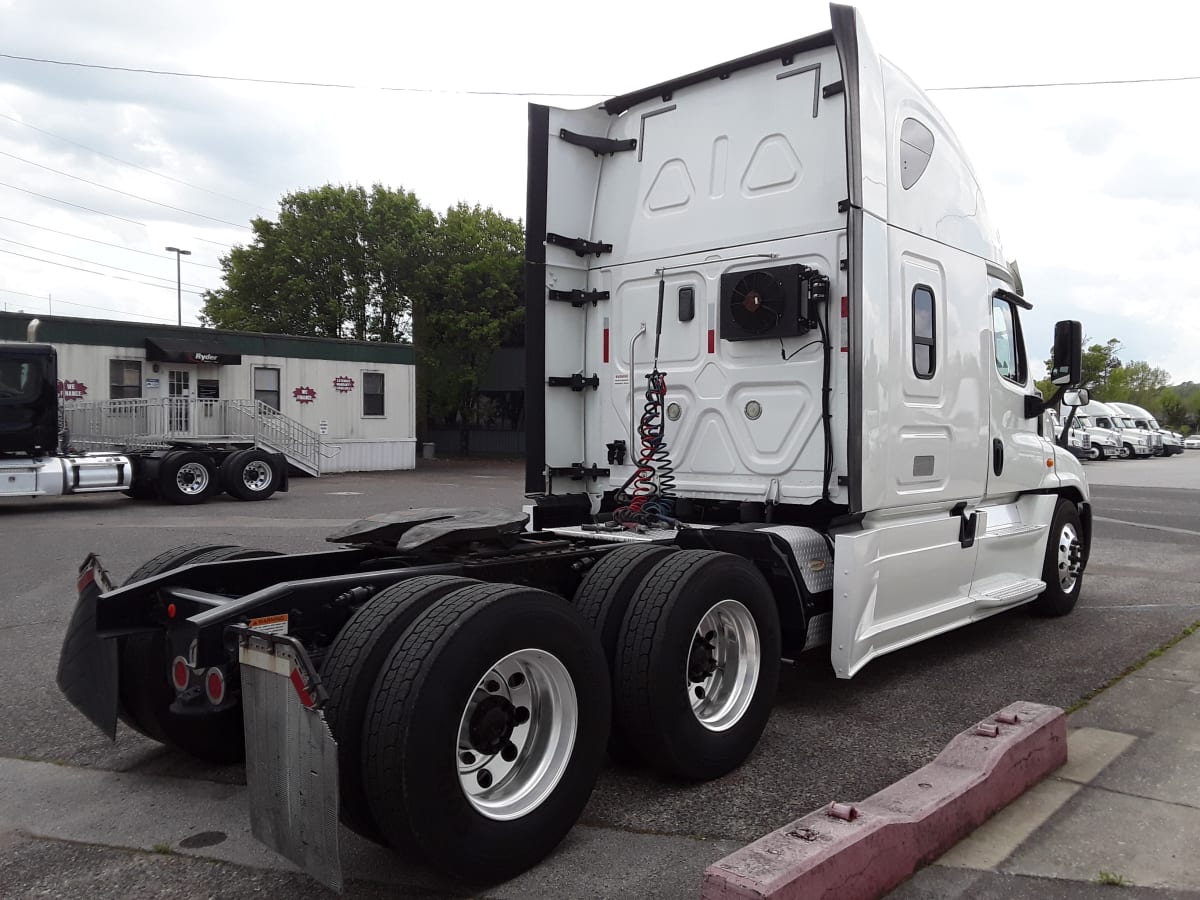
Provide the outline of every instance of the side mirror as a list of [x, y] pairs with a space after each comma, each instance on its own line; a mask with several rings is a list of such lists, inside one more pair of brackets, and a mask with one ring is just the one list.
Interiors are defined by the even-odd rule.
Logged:
[[1087, 405], [1091, 399], [1087, 389], [1065, 391], [1061, 402], [1064, 406], [1073, 407], [1077, 407]]
[[1050, 377], [1052, 384], [1069, 386], [1078, 384], [1082, 377], [1082, 327], [1080, 322], [1073, 320], [1064, 320], [1056, 323]]

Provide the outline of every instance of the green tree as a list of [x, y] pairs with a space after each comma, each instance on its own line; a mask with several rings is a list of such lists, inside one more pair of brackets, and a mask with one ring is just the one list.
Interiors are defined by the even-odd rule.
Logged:
[[427, 263], [435, 216], [412, 193], [374, 185], [369, 192], [361, 187], [329, 185], [284, 196], [276, 223], [259, 217], [252, 221], [254, 240], [222, 257], [225, 287], [205, 293], [201, 321], [216, 327], [303, 335], [392, 341], [404, 339], [412, 291], [422, 267]]
[[1169, 427], [1178, 428], [1186, 424], [1186, 408], [1184, 402], [1174, 388], [1166, 387], [1158, 394], [1158, 409], [1161, 414], [1159, 423]]
[[498, 346], [518, 330], [524, 318], [523, 289], [523, 225], [487, 208], [459, 203], [440, 217], [434, 230], [428, 260], [421, 273], [419, 289], [414, 292], [413, 322], [421, 388], [417, 408], [439, 420], [455, 415], [461, 427], [462, 452], [467, 452], [467, 428], [477, 401], [478, 386]]

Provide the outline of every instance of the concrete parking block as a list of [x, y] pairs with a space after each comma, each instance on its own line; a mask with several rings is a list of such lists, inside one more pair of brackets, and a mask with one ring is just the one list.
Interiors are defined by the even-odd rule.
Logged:
[[836, 804], [784, 826], [707, 868], [702, 893], [705, 900], [831, 898], [842, 900], [877, 897], [912, 874], [916, 867], [936, 857], [1067, 760], [1065, 716], [1061, 709], [1029, 703], [1014, 703], [978, 725], [956, 736], [933, 762], [855, 806]]

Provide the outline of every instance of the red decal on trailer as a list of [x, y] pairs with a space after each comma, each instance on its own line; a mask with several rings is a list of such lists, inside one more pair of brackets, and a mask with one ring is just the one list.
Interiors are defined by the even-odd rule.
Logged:
[[715, 331], [710, 328], [707, 334], [707, 345], [708, 353], [713, 354], [715, 351]]
[[610, 331], [608, 327], [603, 328], [603, 362], [608, 363], [610, 359]]
[[297, 668], [293, 668], [290, 675], [290, 679], [303, 705], [307, 708], [311, 708], [314, 704], [314, 700], [305, 685], [302, 676]]

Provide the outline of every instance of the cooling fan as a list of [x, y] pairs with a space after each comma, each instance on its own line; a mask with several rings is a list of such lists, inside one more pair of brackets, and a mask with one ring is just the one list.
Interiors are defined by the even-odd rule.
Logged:
[[801, 275], [801, 266], [789, 265], [747, 271], [728, 273], [722, 276], [721, 335], [723, 340], [736, 341], [793, 336], [807, 331], [807, 324], [799, 320], [798, 298]]

